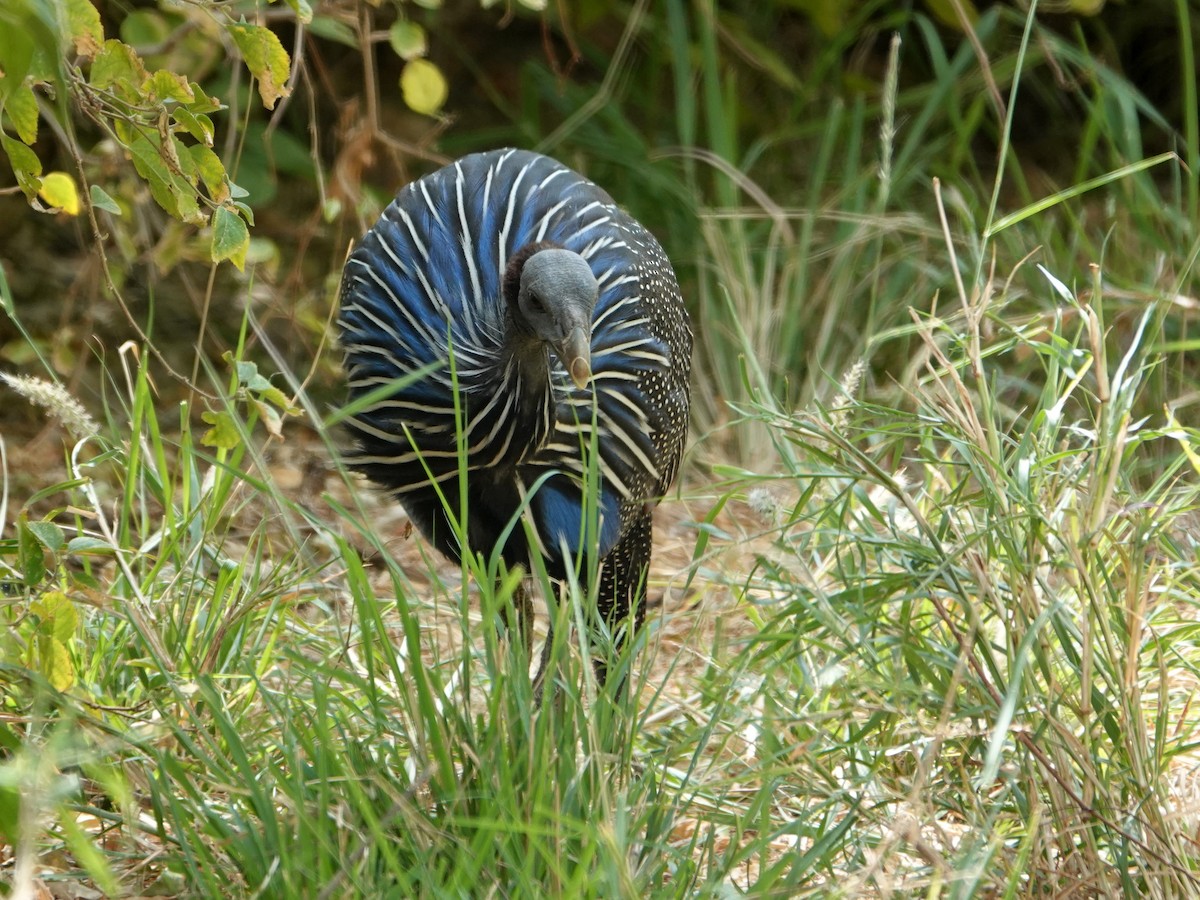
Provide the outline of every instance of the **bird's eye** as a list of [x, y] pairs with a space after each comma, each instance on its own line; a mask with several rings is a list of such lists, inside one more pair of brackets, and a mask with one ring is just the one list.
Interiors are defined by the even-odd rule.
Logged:
[[545, 306], [539, 294], [531, 291], [527, 295], [527, 305], [530, 311], [539, 314], [545, 312]]

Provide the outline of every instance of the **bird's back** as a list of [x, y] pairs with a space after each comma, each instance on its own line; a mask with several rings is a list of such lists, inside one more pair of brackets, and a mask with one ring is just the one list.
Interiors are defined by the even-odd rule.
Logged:
[[[416, 522], [447, 553], [457, 552], [441, 507], [445, 498], [457, 511], [459, 454], [466, 454], [470, 541], [483, 550], [495, 543], [524, 500], [529, 502], [535, 527], [553, 565], [563, 541], [572, 553], [581, 547], [583, 454], [597, 422], [601, 557], [618, 541], [626, 509], [652, 501], [666, 489], [677, 470], [687, 426], [691, 333], [674, 274], [657, 241], [619, 208], [603, 190], [550, 158], [518, 149], [472, 155], [404, 187], [350, 256], [343, 277], [340, 324], [353, 403], [384, 387], [386, 391], [350, 420], [359, 447], [353, 463], [375, 481], [396, 492]], [[545, 240], [576, 252], [587, 261], [600, 287], [593, 318], [590, 384], [578, 389], [555, 359], [548, 386], [518, 384], [502, 364], [506, 322], [502, 280], [508, 261], [524, 246]], [[527, 550], [519, 525], [504, 546], [510, 562], [523, 561]], [[540, 410], [520, 399], [524, 392], [549, 389], [553, 394]]]

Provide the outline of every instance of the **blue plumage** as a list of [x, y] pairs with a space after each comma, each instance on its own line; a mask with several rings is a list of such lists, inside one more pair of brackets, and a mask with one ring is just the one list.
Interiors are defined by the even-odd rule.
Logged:
[[[513, 149], [470, 156], [404, 187], [352, 254], [344, 271], [339, 322], [352, 399], [390, 383], [394, 393], [357, 414], [350, 423], [358, 446], [351, 462], [375, 481], [395, 492], [425, 535], [452, 558], [460, 552], [434, 484], [457, 511], [460, 461], [468, 468], [469, 542], [485, 551], [496, 545], [525, 500], [550, 572], [561, 578], [581, 548], [585, 453], [596, 431], [602, 611], [615, 622], [644, 598], [650, 539], [649, 512], [675, 476], [686, 436], [691, 333], [674, 274], [658, 243], [600, 188], [548, 157]], [[531, 549], [518, 526], [501, 549], [510, 564], [528, 564]], [[407, 386], [401, 380], [426, 366], [433, 370]], [[464, 434], [465, 459], [459, 460], [458, 429]]]

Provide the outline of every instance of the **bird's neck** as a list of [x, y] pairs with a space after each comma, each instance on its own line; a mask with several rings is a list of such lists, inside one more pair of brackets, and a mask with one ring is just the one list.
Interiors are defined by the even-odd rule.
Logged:
[[512, 378], [511, 389], [517, 399], [517, 417], [537, 434], [540, 443], [547, 433], [553, 418], [554, 397], [552, 379], [552, 363], [547, 344], [524, 325], [510, 311], [502, 354]]
[[555, 404], [549, 355], [545, 343], [514, 322], [511, 314], [506, 317], [503, 334], [491, 360], [472, 372], [462, 372], [460, 388], [465, 404], [468, 446], [472, 448], [472, 455], [489, 461], [489, 468], [499, 470], [516, 466], [527, 460], [543, 446], [554, 429]]

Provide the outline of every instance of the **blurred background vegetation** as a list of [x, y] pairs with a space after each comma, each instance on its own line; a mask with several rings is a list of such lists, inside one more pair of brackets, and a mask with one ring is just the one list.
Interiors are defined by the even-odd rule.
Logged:
[[[555, 154], [599, 182], [658, 235], [676, 262], [699, 327], [696, 430], [707, 434], [747, 390], [738, 360], [748, 339], [765, 385], [793, 405], [806, 404], [861, 356], [884, 381], [902, 371], [912, 347], [895, 331], [953, 280], [935, 245], [932, 179], [940, 179], [957, 226], [968, 227], [1164, 151], [1179, 153], [1179, 164], [1159, 166], [1151, 183], [1116, 180], [1018, 235], [998, 234], [987, 263], [1005, 276], [1040, 245], [1067, 239], [1081, 274], [1102, 255], [1141, 282], [1194, 294], [1193, 284], [1172, 284], [1178, 266], [1167, 249], [1187, 244], [1197, 216], [1192, 83], [1197, 20], [1184, 1], [1042, 3], [1023, 64], [1020, 102], [1007, 109], [1026, 14], [1024, 4], [953, 2], [572, 2], [295, 2], [289, 4], [98, 3], [99, 18], [67, 14], [75, 45], [48, 33], [37, 54], [61, 51], [64, 68], [31, 73], [44, 124], [32, 144], [43, 169], [101, 189], [119, 213], [96, 208], [99, 242], [86, 215], [33, 215], [14, 185], [0, 197], [0, 253], [22, 320], [59, 376], [83, 385], [94, 359], [143, 331], [180, 375], [191, 374], [196, 351], [214, 357], [234, 344], [246, 304], [299, 369], [311, 364], [324, 337], [343, 255], [401, 184], [465, 152], [510, 144]], [[250, 220], [247, 269], [212, 265], [215, 209], [238, 210], [190, 170], [182, 190], [196, 215], [152, 201], [156, 181], [170, 180], [171, 158], [208, 143], [244, 208], [231, 219]], [[240, 20], [271, 29], [284, 83], [271, 96], [256, 90], [264, 63], [240, 64], [247, 51], [231, 32]], [[208, 132], [192, 129], [188, 104], [139, 80], [162, 69], [203, 90]], [[100, 77], [89, 63], [104, 38], [141, 62], [137, 78]], [[5, 13], [10, 22], [49, 20], [81, 3], [20, 0]], [[1013, 315], [1035, 315], [1047, 295], [1039, 275], [1027, 265], [1015, 275], [1030, 297], [1009, 307]], [[6, 321], [0, 324], [0, 356], [16, 367], [29, 365], [31, 348]], [[1105, 236], [1162, 209], [1164, 196], [1179, 212], [1108, 246]], [[883, 109], [891, 41], [898, 38], [895, 108]], [[337, 398], [336, 373], [324, 364], [310, 388]], [[752, 436], [730, 434], [720, 452], [737, 457]], [[1012, 143], [1002, 181], [996, 171], [1002, 139]], [[16, 137], [12, 102], [4, 120], [11, 145]], [[999, 181], [994, 213], [985, 203]], [[880, 143], [884, 120], [894, 133]]]

